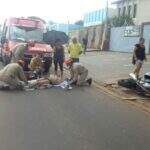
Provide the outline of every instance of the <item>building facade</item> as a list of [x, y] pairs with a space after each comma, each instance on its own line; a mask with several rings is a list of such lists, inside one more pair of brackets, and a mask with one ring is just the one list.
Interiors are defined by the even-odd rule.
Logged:
[[102, 10], [98, 10], [96, 11], [90, 12], [84, 15], [84, 27], [96, 25], [101, 24], [106, 18], [106, 10], [104, 9], [100, 9]]
[[[84, 17], [84, 27], [92, 26], [102, 24], [102, 22], [106, 20], [107, 14], [106, 9], [101, 9], [99, 10], [93, 11], [85, 14]], [[112, 16], [116, 15], [116, 10], [111, 8], [109, 8], [108, 11], [108, 17], [112, 17]]]
[[117, 5], [118, 16], [124, 15], [128, 15], [132, 17], [134, 21], [134, 22], [136, 25], [140, 25], [145, 22], [150, 22], [150, 15], [149, 11], [150, 7], [150, 0], [118, 0], [112, 3]]

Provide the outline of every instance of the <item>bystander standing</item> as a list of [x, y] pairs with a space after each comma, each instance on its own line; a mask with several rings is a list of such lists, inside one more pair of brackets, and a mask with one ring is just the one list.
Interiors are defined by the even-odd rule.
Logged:
[[61, 73], [61, 79], [63, 76], [63, 64], [65, 56], [64, 51], [64, 47], [62, 45], [60, 40], [58, 38], [55, 43], [53, 48], [54, 50], [54, 61], [55, 75], [58, 76], [58, 65], [59, 65]]
[[145, 47], [144, 42], [145, 44], [145, 39], [144, 38], [140, 38], [139, 41], [139, 43], [135, 45], [134, 51], [133, 54], [133, 58], [132, 62], [134, 66], [134, 71], [133, 72], [136, 78], [138, 78], [138, 77], [140, 73], [140, 71], [144, 62], [144, 59], [146, 61], [147, 60], [146, 57], [145, 51]]
[[73, 61], [74, 62], [79, 62], [79, 57], [82, 53], [82, 48], [81, 44], [77, 41], [77, 38], [73, 38], [72, 41], [73, 42], [70, 42], [68, 47], [68, 51], [70, 55], [70, 57]]

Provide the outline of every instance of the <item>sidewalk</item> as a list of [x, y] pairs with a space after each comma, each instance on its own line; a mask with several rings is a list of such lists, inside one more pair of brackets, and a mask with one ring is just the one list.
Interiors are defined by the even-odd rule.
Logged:
[[[131, 64], [132, 60], [132, 55], [131, 53], [127, 53], [109, 52], [104, 52], [100, 51], [102, 52], [87, 52], [86, 55], [82, 55], [80, 59], [83, 64], [89, 69], [89, 73], [92, 78], [96, 81], [102, 83], [107, 83], [113, 81], [111, 82], [118, 80], [118, 79], [127, 78], [129, 77], [129, 73], [131, 73], [133, 69], [133, 65]], [[148, 61], [145, 63], [144, 64], [141, 73], [142, 74], [145, 72], [149, 72], [150, 70], [150, 55], [148, 55]]]

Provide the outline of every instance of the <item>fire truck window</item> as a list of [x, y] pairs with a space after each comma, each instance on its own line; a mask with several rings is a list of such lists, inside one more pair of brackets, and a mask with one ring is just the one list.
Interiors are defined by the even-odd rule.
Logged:
[[10, 29], [10, 35], [12, 40], [21, 40], [23, 41], [34, 40], [38, 42], [42, 42], [43, 40], [43, 30], [41, 29], [36, 28], [32, 28], [22, 27], [12, 26]]

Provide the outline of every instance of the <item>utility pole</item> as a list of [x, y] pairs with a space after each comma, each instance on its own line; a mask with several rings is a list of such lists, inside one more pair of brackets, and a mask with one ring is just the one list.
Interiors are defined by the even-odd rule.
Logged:
[[106, 2], [106, 38], [107, 40], [108, 30], [108, 24], [109, 14], [108, 1], [108, 0]]
[[109, 43], [108, 36], [109, 36], [108, 31], [108, 25], [109, 11], [109, 7], [108, 0], [106, 2], [105, 12], [106, 10], [106, 18], [104, 27], [103, 31], [103, 35], [102, 40], [101, 50], [106, 51], [107, 51], [109, 47]]
[[108, 15], [109, 11], [108, 13], [109, 10], [108, 5], [108, 0], [106, 2], [106, 21], [108, 25], [108, 21], [109, 13]]
[[69, 37], [69, 24], [70, 24], [68, 19], [67, 26], [67, 34]]

